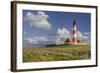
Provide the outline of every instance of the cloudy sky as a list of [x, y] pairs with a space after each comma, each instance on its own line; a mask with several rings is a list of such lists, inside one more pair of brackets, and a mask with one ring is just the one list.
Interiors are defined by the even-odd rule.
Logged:
[[27, 10], [23, 10], [23, 47], [36, 47], [38, 45], [42, 45], [54, 43], [55, 44], [61, 44], [65, 42], [63, 41], [67, 40], [65, 39], [71, 37], [71, 33], [73, 21], [75, 20], [77, 24], [78, 29], [77, 34], [79, 35], [77, 35], [80, 40], [88, 40], [89, 42], [90, 38], [90, 26], [91, 28], [90, 24], [91, 20], [90, 21], [91, 16], [90, 13], [78, 13], [72, 12], [74, 13], [70, 12], [63, 12], [47, 11], [43, 11]]

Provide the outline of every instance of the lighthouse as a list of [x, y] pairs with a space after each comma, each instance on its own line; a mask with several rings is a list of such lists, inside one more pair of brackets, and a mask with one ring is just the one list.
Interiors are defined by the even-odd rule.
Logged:
[[73, 21], [72, 34], [72, 36], [73, 44], [77, 44], [77, 26], [76, 21]]
[[69, 38], [67, 38], [64, 42], [68, 44], [76, 44], [80, 43], [80, 41], [77, 36], [77, 26], [76, 21], [73, 21], [72, 27], [72, 31], [71, 35], [73, 35]]

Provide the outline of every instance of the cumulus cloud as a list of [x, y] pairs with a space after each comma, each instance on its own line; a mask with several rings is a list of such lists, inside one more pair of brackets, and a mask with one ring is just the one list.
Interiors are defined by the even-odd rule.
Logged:
[[71, 34], [70, 33], [66, 28], [61, 28], [63, 29], [58, 29], [57, 32], [58, 35], [63, 36], [67, 34]]
[[84, 42], [90, 44], [91, 39], [90, 38], [90, 32], [81, 33], [79, 30], [77, 33], [77, 37], [82, 41], [80, 42]]
[[59, 36], [56, 37], [55, 44], [64, 44], [64, 42], [66, 39], [67, 38], [70, 36], [70, 32], [65, 28], [63, 27], [61, 30], [60, 27], [57, 31], [57, 35]]
[[84, 32], [83, 34], [87, 36], [90, 36], [92, 34], [89, 32]]
[[[41, 42], [45, 42], [49, 40], [45, 37], [41, 36], [42, 37], [36, 37], [28, 38], [24, 39], [27, 40], [25, 41], [31, 44], [40, 44], [40, 41]], [[41, 43], [42, 44], [44, 43]]]
[[48, 41], [48, 39], [44, 36], [40, 36], [36, 37], [34, 37], [32, 38], [38, 41]]
[[84, 35], [79, 31], [77, 31], [77, 37], [81, 40], [89, 38], [88, 37]]
[[24, 40], [30, 44], [38, 44], [37, 40], [33, 38], [27, 38]]
[[47, 19], [50, 17], [46, 14], [44, 14], [46, 13], [42, 11], [38, 11], [37, 14], [33, 14], [32, 12], [28, 12], [25, 18], [24, 19], [24, 20], [28, 20], [29, 21], [31, 26], [33, 27], [33, 26], [37, 28], [45, 29], [46, 30], [50, 30], [52, 26], [51, 25], [48, 21]]
[[[28, 46], [29, 45], [35, 45], [33, 47], [37, 45], [46, 46], [44, 45], [53, 44], [58, 44], [56, 45], [60, 44], [64, 44], [64, 41], [67, 39], [61, 36], [39, 36], [41, 37], [37, 36], [39, 37], [35, 36], [31, 38], [28, 38], [24, 39]], [[26, 45], [25, 44], [25, 46], [26, 46]]]
[[64, 42], [66, 39], [66, 38], [61, 36], [57, 36], [55, 42], [55, 44], [59, 45], [60, 44], [64, 44]]
[[[53, 36], [33, 36], [35, 37], [25, 39], [28, 44], [28, 46], [31, 45], [33, 47], [37, 46], [35, 47], [41, 47], [42, 45], [42, 47], [49, 44], [54, 44], [59, 45], [60, 44], [64, 44], [64, 42], [67, 38], [63, 36], [57, 35]], [[84, 34], [79, 31], [78, 30], [77, 37], [81, 42], [90, 44], [90, 40], [91, 41], [89, 36], [84, 35]], [[70, 35], [69, 33], [68, 35]], [[70, 36], [69, 38], [71, 38]]]
[[78, 34], [78, 38], [79, 37], [86, 39], [89, 37], [83, 34], [85, 33], [81, 33], [79, 30], [77, 36]]
[[[70, 34], [70, 32], [65, 28], [61, 28], [63, 29], [58, 29], [56, 33], [58, 34], [51, 36], [53, 35], [45, 36], [36, 36], [29, 38], [24, 39], [26, 40], [28, 47], [31, 43], [31, 47], [32, 45], [33, 47], [37, 45], [37, 44], [43, 46], [47, 45], [48, 44], [55, 44], [59, 45], [60, 44], [64, 44], [64, 42], [66, 39], [66, 37], [63, 37], [68, 34], [69, 36]], [[29, 15], [30, 15], [30, 14], [29, 13]]]
[[[66, 37], [63, 35], [72, 35], [71, 34], [67, 29], [63, 28], [62, 29], [58, 29], [57, 34], [58, 34], [60, 35], [55, 35], [51, 36], [53, 35], [45, 36], [34, 36], [30, 38], [26, 38], [25, 41], [25, 42], [28, 44], [24, 46], [28, 46], [29, 48], [29, 46], [36, 47], [41, 47], [42, 45], [42, 47], [49, 44], [54, 44], [59, 45], [60, 44], [64, 44], [64, 42], [67, 38], [71, 38], [71, 36], [70, 37]], [[82, 42], [89, 43], [89, 45], [91, 40], [90, 39], [90, 32], [87, 33], [86, 31], [85, 34], [79, 31], [77, 31], [77, 38]]]

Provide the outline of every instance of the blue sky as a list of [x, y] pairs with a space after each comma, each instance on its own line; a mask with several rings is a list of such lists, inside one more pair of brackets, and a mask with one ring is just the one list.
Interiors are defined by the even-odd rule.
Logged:
[[[68, 32], [68, 34], [70, 33], [71, 35], [72, 25], [74, 20], [75, 20], [78, 28], [78, 31], [81, 32], [79, 33], [83, 35], [85, 33], [89, 33], [90, 31], [91, 25], [90, 21], [91, 23], [91, 14], [89, 13], [82, 13], [68, 12], [64, 12], [48, 11], [44, 11], [28, 10], [23, 10], [23, 41], [25, 42], [24, 40], [28, 38], [32, 38], [35, 39], [32, 37], [43, 36], [50, 36], [60, 34], [64, 32], [62, 31], [66, 31], [66, 35]], [[31, 40], [32, 42], [32, 39]], [[34, 43], [34, 40], [33, 41]]]

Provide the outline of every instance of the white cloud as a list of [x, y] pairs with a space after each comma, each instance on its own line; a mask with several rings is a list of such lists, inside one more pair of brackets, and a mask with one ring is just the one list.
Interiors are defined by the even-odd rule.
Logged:
[[61, 28], [63, 29], [58, 29], [57, 32], [58, 35], [63, 36], [71, 33], [65, 28]]
[[67, 40], [65, 39], [69, 37], [70, 33], [67, 29], [63, 27], [62, 29], [58, 29], [57, 31], [57, 35], [59, 36], [56, 37], [55, 44], [64, 44], [64, 41]]
[[78, 36], [79, 35], [81, 35], [83, 34], [79, 31], [77, 31]]
[[39, 13], [37, 14], [48, 18], [48, 14], [47, 16], [44, 12], [41, 11], [36, 12]]
[[47, 42], [49, 40], [45, 37], [41, 36], [42, 37], [37, 37], [27, 38], [24, 40], [30, 44], [44, 44], [39, 42]]
[[38, 45], [36, 44], [41, 45], [54, 44], [64, 44], [64, 41], [67, 39], [61, 36], [42, 36], [38, 37], [40, 36], [36, 37], [37, 36], [30, 38], [23, 39], [26, 41], [23, 41], [27, 43], [27, 45], [33, 44], [34, 45]]
[[37, 40], [32, 38], [29, 38], [25, 39], [29, 44], [38, 44]]
[[[40, 46], [38, 45], [43, 46], [44, 46], [48, 44], [55, 44], [59, 45], [60, 44], [64, 44], [64, 42], [67, 38], [63, 36], [57, 35], [53, 36], [33, 36], [35, 37], [25, 39], [26, 41], [26, 43], [27, 41], [29, 46], [30, 44], [35, 46], [36, 45]], [[77, 37], [81, 42], [90, 43], [90, 37], [83, 35], [79, 30], [77, 36]], [[70, 35], [69, 33], [68, 35]]]
[[38, 41], [38, 42], [41, 41], [45, 42], [49, 40], [44, 36], [37, 36], [39, 37], [34, 37], [32, 38]]
[[51, 29], [51, 24], [47, 21], [49, 20], [47, 20], [49, 16], [44, 13], [45, 12], [39, 11], [38, 10], [37, 14], [33, 14], [32, 12], [28, 12], [25, 18], [26, 21], [27, 19], [30, 23], [30, 25], [35, 27], [38, 28], [49, 30]]
[[64, 44], [64, 41], [67, 40], [65, 39], [69, 37], [70, 33], [67, 29], [63, 27], [61, 30], [60, 27], [57, 31], [57, 35], [59, 36], [56, 36], [55, 43], [56, 44]]
[[25, 30], [24, 33], [25, 34], [26, 34]]
[[28, 12], [26, 16], [28, 17], [32, 17], [34, 15], [30, 12]]
[[61, 36], [56, 36], [55, 44], [59, 44], [57, 45], [62, 44], [64, 44], [64, 41], [67, 39]]
[[82, 39], [87, 39], [88, 37], [84, 35], [79, 31], [77, 31], [77, 35], [79, 39], [84, 40]]
[[90, 36], [91, 33], [89, 32], [84, 32], [83, 34], [87, 36]]
[[[68, 29], [63, 28], [57, 31], [61, 32], [60, 35], [50, 36], [36, 36], [29, 38], [27, 38], [25, 39], [28, 44], [27, 43], [28, 47], [30, 44], [32, 46], [33, 44], [33, 48], [35, 45], [37, 48], [37, 44], [38, 46], [41, 45], [39, 46], [44, 46], [48, 44], [55, 44], [59, 45], [60, 44], [64, 44], [64, 42], [68, 37], [61, 36], [63, 35], [67, 35], [65, 34], [70, 35], [72, 34], [66, 30]], [[81, 33], [79, 30], [77, 33], [77, 37], [81, 42], [90, 43], [90, 36], [87, 36], [83, 34], [85, 33]], [[69, 38], [70, 38], [71, 37], [69, 37]]]
[[77, 33], [78, 40], [79, 38], [81, 42], [84, 42], [90, 44], [91, 41], [90, 36], [90, 32], [81, 33], [79, 30]]

